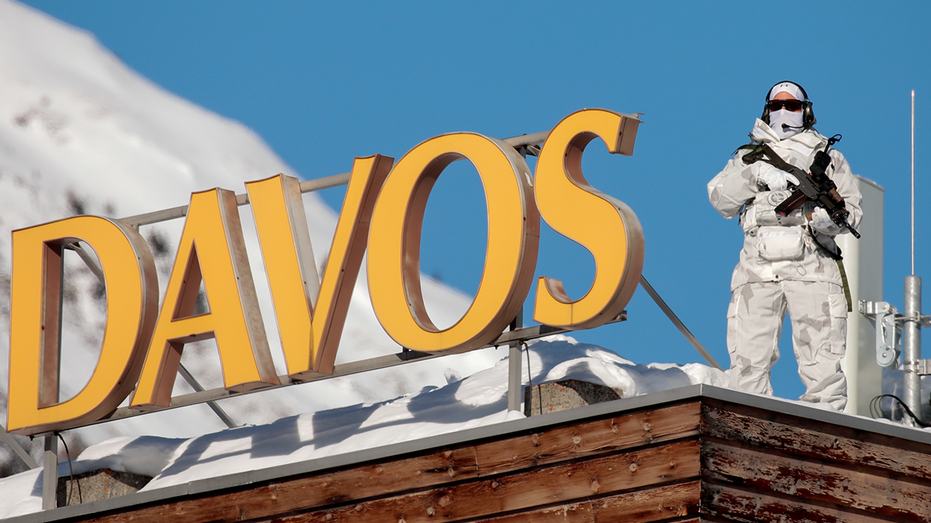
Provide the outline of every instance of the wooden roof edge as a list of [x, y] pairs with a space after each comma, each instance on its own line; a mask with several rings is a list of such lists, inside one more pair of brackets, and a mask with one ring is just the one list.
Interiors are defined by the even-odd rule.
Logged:
[[931, 445], [931, 430], [910, 427], [884, 419], [876, 419], [825, 409], [809, 403], [762, 395], [706, 385], [699, 385], [701, 389], [699, 396], [788, 415], [824, 423]]
[[149, 491], [141, 491], [130, 495], [7, 518], [2, 522], [19, 523], [39, 523], [77, 519], [97, 514], [157, 503], [177, 498], [245, 487], [317, 472], [427, 452], [493, 438], [506, 437], [586, 420], [691, 401], [700, 401], [705, 398], [741, 405], [927, 444], [931, 444], [931, 432], [873, 419], [826, 410], [794, 401], [747, 393], [730, 389], [699, 384], [522, 419], [492, 424], [455, 432], [337, 455], [319, 458], [263, 469], [204, 479]]

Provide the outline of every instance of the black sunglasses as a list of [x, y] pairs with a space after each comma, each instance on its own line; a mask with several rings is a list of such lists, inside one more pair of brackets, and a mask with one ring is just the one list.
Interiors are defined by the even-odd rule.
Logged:
[[802, 110], [804, 103], [800, 101], [796, 100], [786, 99], [788, 100], [773, 100], [768, 102], [768, 106], [771, 111], [777, 111], [784, 108], [791, 112], [798, 112]]

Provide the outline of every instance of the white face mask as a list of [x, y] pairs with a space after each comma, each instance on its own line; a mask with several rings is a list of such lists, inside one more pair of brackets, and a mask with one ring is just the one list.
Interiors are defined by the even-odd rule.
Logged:
[[[769, 113], [769, 125], [778, 136], [783, 139], [793, 136], [803, 130], [803, 112], [791, 112], [784, 109]], [[784, 129], [783, 125], [787, 126]]]

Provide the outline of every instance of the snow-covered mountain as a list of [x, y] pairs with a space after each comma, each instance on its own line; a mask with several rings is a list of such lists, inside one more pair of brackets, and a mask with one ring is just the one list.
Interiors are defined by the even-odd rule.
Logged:
[[[186, 204], [191, 192], [220, 187], [243, 193], [243, 183], [282, 173], [298, 176], [249, 129], [170, 94], [132, 71], [99, 44], [93, 36], [10, 0], [0, 0], [0, 377], [9, 375], [11, 230], [85, 213], [121, 217]], [[66, 432], [74, 456], [84, 448], [88, 449], [76, 463], [78, 470], [106, 467], [156, 476], [148, 489], [297, 460], [306, 460], [507, 420], [507, 348], [482, 350], [368, 373], [227, 399], [220, 404], [241, 427], [229, 429], [203, 405], [152, 414]], [[636, 365], [603, 348], [580, 344], [564, 336], [531, 343], [527, 373], [537, 383], [570, 377], [605, 384], [627, 397], [697, 383], [725, 386], [724, 374], [704, 366]], [[66, 257], [62, 367], [69, 369], [61, 390], [64, 398], [79, 392], [95, 367], [106, 311], [100, 283], [76, 256]], [[399, 352], [375, 319], [362, 273], [353, 296], [337, 363]], [[40, 510], [42, 506], [35, 487], [42, 471], [33, 469], [0, 479], [0, 518]], [[248, 208], [240, 209], [251, 264], [278, 373], [285, 372], [261, 257]], [[318, 268], [327, 255], [338, 215], [312, 193], [303, 198]], [[452, 325], [469, 306], [470, 297], [426, 278], [423, 290], [437, 325]], [[170, 272], [181, 221], [141, 228], [155, 255], [163, 289]], [[182, 361], [207, 388], [221, 387], [220, 365], [214, 346], [206, 343], [186, 350]], [[224, 454], [203, 463], [184, 450], [220, 441]], [[24, 469], [9, 449], [0, 444], [4, 475]], [[247, 459], [236, 441], [263, 444], [262, 461]], [[292, 438], [297, 430], [299, 446], [285, 449], [279, 445], [282, 437]], [[0, 380], [0, 403], [5, 414], [7, 379]], [[174, 394], [192, 391], [178, 379]], [[24, 446], [37, 445], [18, 437]]]
[[[131, 70], [90, 35], [21, 4], [0, 0], [0, 377], [0, 404], [5, 414], [9, 347], [11, 231], [81, 213], [120, 217], [187, 204], [190, 192], [220, 187], [244, 193], [243, 183], [283, 173], [299, 177], [254, 132], [235, 122], [174, 96]], [[465, 376], [490, 366], [507, 354], [505, 350], [485, 350], [327, 382], [307, 384], [225, 401], [222, 405], [238, 423], [266, 423], [285, 416], [364, 402], [382, 401], [430, 386], [446, 384], [444, 373], [448, 366]], [[62, 385], [63, 398], [78, 392], [92, 373], [103, 327], [105, 304], [93, 274], [76, 258], [67, 257], [62, 365], [70, 376]], [[88, 444], [118, 434], [156, 434], [171, 437], [188, 437], [225, 427], [204, 405], [68, 432]], [[363, 274], [356, 288], [337, 363], [364, 359], [400, 351], [378, 325], [369, 303]], [[278, 373], [285, 372], [250, 209], [240, 208], [253, 272]], [[318, 196], [309, 193], [303, 200], [319, 267], [327, 256], [337, 216]], [[174, 260], [173, 248], [183, 223], [179, 220], [141, 229], [153, 248], [163, 289]], [[466, 295], [428, 280], [424, 287], [438, 324], [452, 324], [471, 301]], [[219, 360], [212, 344], [187, 349], [183, 362], [208, 389], [221, 386]], [[192, 391], [180, 379], [175, 394]], [[0, 457], [11, 454], [0, 444]]]

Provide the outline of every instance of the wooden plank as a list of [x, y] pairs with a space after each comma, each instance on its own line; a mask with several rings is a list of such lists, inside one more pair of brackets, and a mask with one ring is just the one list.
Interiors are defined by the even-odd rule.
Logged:
[[477, 520], [476, 523], [524, 523], [528, 522], [539, 523], [596, 523], [592, 509], [591, 502], [587, 501], [560, 505], [495, 517]]
[[730, 404], [722, 406], [706, 398], [702, 416], [702, 433], [707, 436], [826, 460], [861, 468], [868, 467], [889, 471], [924, 480], [931, 480], [931, 446], [915, 442], [783, 414]]
[[475, 477], [477, 469], [472, 448], [463, 447], [430, 454], [324, 473], [306, 477], [249, 487], [236, 491], [218, 492], [181, 500], [171, 501], [129, 512], [107, 515], [93, 521], [148, 523], [159, 523], [165, 521], [205, 522], [210, 521], [241, 521], [245, 519], [262, 518], [362, 499], [374, 496], [383, 496], [397, 491], [428, 487]]
[[[844, 510], [836, 506], [808, 503], [802, 498], [782, 498], [739, 489], [732, 486], [711, 484], [706, 482], [703, 487], [702, 498], [702, 516], [709, 516], [721, 521], [753, 523], [763, 522], [808, 523], [887, 523], [893, 521], [884, 516], [851, 510]], [[922, 521], [901, 519], [896, 521]]]
[[[513, 523], [522, 522], [545, 523], [590, 523], [620, 521], [627, 523], [648, 523], [673, 520], [680, 522], [682, 517], [690, 514], [697, 515], [700, 501], [700, 482], [693, 481], [686, 483], [666, 486], [600, 498], [594, 500], [548, 507], [478, 520], [478, 523]], [[698, 519], [691, 520], [697, 523]]]
[[691, 482], [648, 489], [600, 499], [592, 502], [596, 522], [622, 521], [626, 523], [645, 523], [674, 520], [679, 521], [683, 517], [691, 515], [697, 516], [700, 508], [701, 484], [698, 480]]
[[[579, 503], [591, 497], [651, 487], [688, 480], [697, 480], [699, 472], [698, 455], [700, 442], [691, 440], [592, 459], [565, 463], [551, 467], [535, 469], [528, 472], [450, 485], [440, 488], [385, 498], [366, 500], [322, 510], [275, 519], [282, 523], [321, 521], [341, 522], [345, 521], [368, 522], [403, 521], [407, 523], [442, 521], [454, 521], [487, 517], [501, 513], [530, 510], [558, 503]], [[243, 513], [243, 520], [250, 520], [249, 514]]]
[[[401, 498], [420, 505], [423, 512], [440, 503], [433, 499], [445, 484], [478, 478], [476, 454], [474, 447], [462, 447], [424, 456], [414, 457], [262, 485], [233, 492], [224, 492], [147, 507], [138, 511], [101, 517], [98, 521], [160, 522], [172, 517], [188, 521], [238, 521], [266, 518], [386, 496], [427, 488], [433, 489]], [[460, 484], [452, 488], [460, 502], [447, 509], [451, 517], [461, 510], [469, 511], [470, 502], [485, 504], [496, 513], [633, 488], [690, 478], [698, 476], [699, 449], [697, 440], [679, 442], [666, 447], [633, 450], [623, 454], [607, 454], [617, 448], [617, 443], [587, 434], [577, 445], [569, 444], [551, 445], [548, 456], [529, 455], [520, 461], [509, 460], [510, 465], [519, 469], [536, 468], [531, 471], [493, 480]], [[613, 426], [622, 427], [634, 422], [639, 432], [636, 441], [655, 440], [650, 434], [654, 430], [647, 420], [657, 421], [660, 427], [678, 427], [651, 413], [641, 413]], [[486, 450], [501, 446], [491, 454], [500, 455], [503, 449], [521, 447], [521, 437], [482, 444]], [[540, 469], [540, 461], [570, 461], [565, 466]], [[575, 458], [599, 453], [603, 456], [580, 464]], [[692, 403], [690, 418], [697, 418], [697, 404]], [[561, 433], [558, 437], [542, 441], [560, 442], [567, 436]], [[490, 512], [482, 512], [468, 517], [484, 516]], [[389, 506], [404, 502], [381, 502]], [[667, 437], [664, 428], [657, 435]], [[684, 406], [676, 412], [690, 410]], [[636, 440], [621, 438], [621, 442]]]
[[371, 497], [384, 496], [395, 492], [435, 486], [477, 477], [477, 469], [472, 448], [464, 447], [426, 456], [387, 462], [323, 474], [310, 478], [271, 485], [266, 488], [269, 493], [265, 500], [256, 500], [246, 493], [238, 506], [246, 513], [266, 513], [267, 500], [275, 498], [277, 507], [287, 502], [287, 509], [282, 512], [355, 501]]
[[518, 437], [515, 441], [481, 443], [474, 446], [480, 477], [513, 471], [532, 465], [543, 465], [567, 459], [573, 459], [645, 445], [665, 442], [698, 435], [701, 405], [696, 401], [653, 410], [637, 412], [605, 419], [546, 429], [540, 432]]
[[[699, 473], [699, 442], [685, 441], [665, 446], [644, 449], [510, 475], [487, 480], [475, 480], [457, 483], [462, 477], [451, 476], [443, 464], [456, 459], [452, 456], [441, 459], [430, 469], [412, 470], [399, 463], [394, 470], [385, 464], [325, 474], [303, 480], [267, 485], [243, 491], [224, 493], [151, 506], [135, 511], [100, 517], [93, 521], [147, 523], [170, 521], [198, 522], [255, 521], [275, 520], [285, 522], [314, 521], [434, 521], [438, 519], [452, 521], [549, 506], [555, 502], [582, 503], [590, 497], [666, 483], [697, 478]], [[384, 484], [394, 482], [394, 491], [410, 487], [417, 478], [428, 476], [427, 483], [444, 477], [443, 481], [455, 482], [427, 490], [385, 497], [385, 493], [393, 491]], [[460, 459], [466, 459], [468, 448], [461, 451]], [[610, 505], [603, 510], [615, 510]]]
[[858, 470], [824, 461], [794, 457], [781, 453], [773, 453], [767, 449], [725, 444], [714, 441], [705, 441], [702, 447], [703, 476], [718, 481], [758, 488], [762, 491], [767, 491], [849, 507], [886, 515], [890, 517], [931, 521], [931, 483], [926, 482], [902, 481], [903, 475], [871, 469]]

